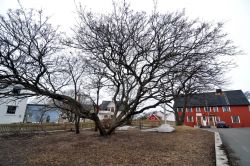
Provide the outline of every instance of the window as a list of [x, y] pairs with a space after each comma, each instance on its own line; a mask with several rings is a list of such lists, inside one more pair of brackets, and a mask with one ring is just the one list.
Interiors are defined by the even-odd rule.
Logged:
[[230, 107], [228, 106], [224, 106], [223, 108], [223, 112], [230, 112]]
[[190, 107], [185, 110], [188, 112], [192, 112], [192, 108]]
[[200, 107], [196, 107], [196, 112], [200, 112]]
[[218, 116], [216, 117], [215, 118], [216, 123], [217, 122], [220, 121], [220, 117]]
[[13, 91], [12, 89], [13, 94], [17, 95], [20, 94], [21, 88], [19, 87], [13, 87]]
[[205, 112], [210, 112], [210, 107], [204, 107]]
[[183, 108], [177, 108], [177, 112], [183, 112]]
[[7, 110], [7, 114], [15, 114], [17, 106], [8, 106]]
[[187, 122], [193, 122], [193, 116], [187, 116]]
[[110, 110], [112, 112], [114, 112], [114, 107], [111, 107]]
[[216, 112], [218, 112], [218, 107], [213, 107], [213, 111]]
[[231, 119], [232, 119], [232, 123], [240, 123], [240, 119], [239, 116], [232, 116]]

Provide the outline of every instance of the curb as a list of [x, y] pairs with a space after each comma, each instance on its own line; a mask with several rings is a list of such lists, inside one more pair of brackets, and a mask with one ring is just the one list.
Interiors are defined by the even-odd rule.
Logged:
[[222, 141], [219, 133], [218, 132], [214, 132], [215, 134], [215, 148], [216, 162], [216, 166], [229, 166], [228, 161], [228, 159], [224, 151], [221, 147], [222, 145]]

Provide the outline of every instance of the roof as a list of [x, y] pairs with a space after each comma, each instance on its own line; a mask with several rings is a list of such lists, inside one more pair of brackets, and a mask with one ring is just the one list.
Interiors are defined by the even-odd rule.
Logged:
[[[191, 107], [210, 106], [230, 106], [235, 105], [239, 106], [244, 105], [249, 105], [249, 102], [244, 94], [241, 90], [234, 90], [230, 91], [224, 91], [220, 94], [216, 94], [216, 92], [212, 92], [196, 94], [193, 95], [188, 97], [187, 107]], [[175, 108], [179, 107], [183, 107], [184, 103], [184, 97], [180, 97], [174, 100], [174, 106]]]
[[107, 108], [108, 104], [112, 101], [102, 101], [102, 103], [100, 105], [100, 110], [107, 110]]
[[[113, 101], [102, 101], [102, 102], [99, 106], [100, 110], [107, 110], [108, 109], [108, 105]], [[123, 109], [123, 105], [122, 102], [118, 101], [117, 102], [118, 105], [121, 104], [119, 108], [119, 110], [122, 110]]]
[[[153, 113], [154, 114], [150, 114], [147, 119], [151, 120], [161, 120], [161, 118], [157, 116], [157, 115]], [[152, 115], [154, 118], [152, 119]]]

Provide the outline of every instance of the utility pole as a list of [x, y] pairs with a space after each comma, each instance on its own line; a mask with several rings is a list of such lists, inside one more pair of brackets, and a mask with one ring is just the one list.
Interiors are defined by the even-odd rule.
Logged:
[[164, 104], [164, 122], [166, 125], [166, 104]]

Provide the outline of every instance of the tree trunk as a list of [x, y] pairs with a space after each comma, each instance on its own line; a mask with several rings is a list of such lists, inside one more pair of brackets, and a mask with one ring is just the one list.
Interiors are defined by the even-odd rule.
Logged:
[[94, 131], [98, 132], [96, 131], [98, 131], [98, 128], [95, 122], [95, 126]]
[[80, 124], [79, 126], [80, 122], [80, 116], [75, 115], [75, 133], [78, 134], [80, 133]]
[[184, 97], [184, 102], [183, 111], [181, 115], [180, 121], [180, 125], [183, 125], [184, 123], [186, 110], [187, 108], [188, 97], [186, 94]]
[[99, 118], [97, 115], [98, 114], [92, 114], [92, 119], [95, 123], [95, 125], [99, 131], [101, 137], [102, 136], [108, 136], [108, 133], [106, 131]]
[[130, 115], [125, 118], [119, 121], [114, 122], [116, 123], [112, 122], [112, 124], [107, 132], [108, 134], [109, 135], [110, 135], [114, 132], [117, 127], [122, 125], [123, 124], [128, 122], [128, 120], [130, 120], [132, 116]]
[[131, 116], [126, 122], [127, 125], [132, 125], [133, 116]]
[[175, 111], [175, 120], [176, 126], [177, 126], [181, 125], [180, 120], [180, 119], [177, 109]]

